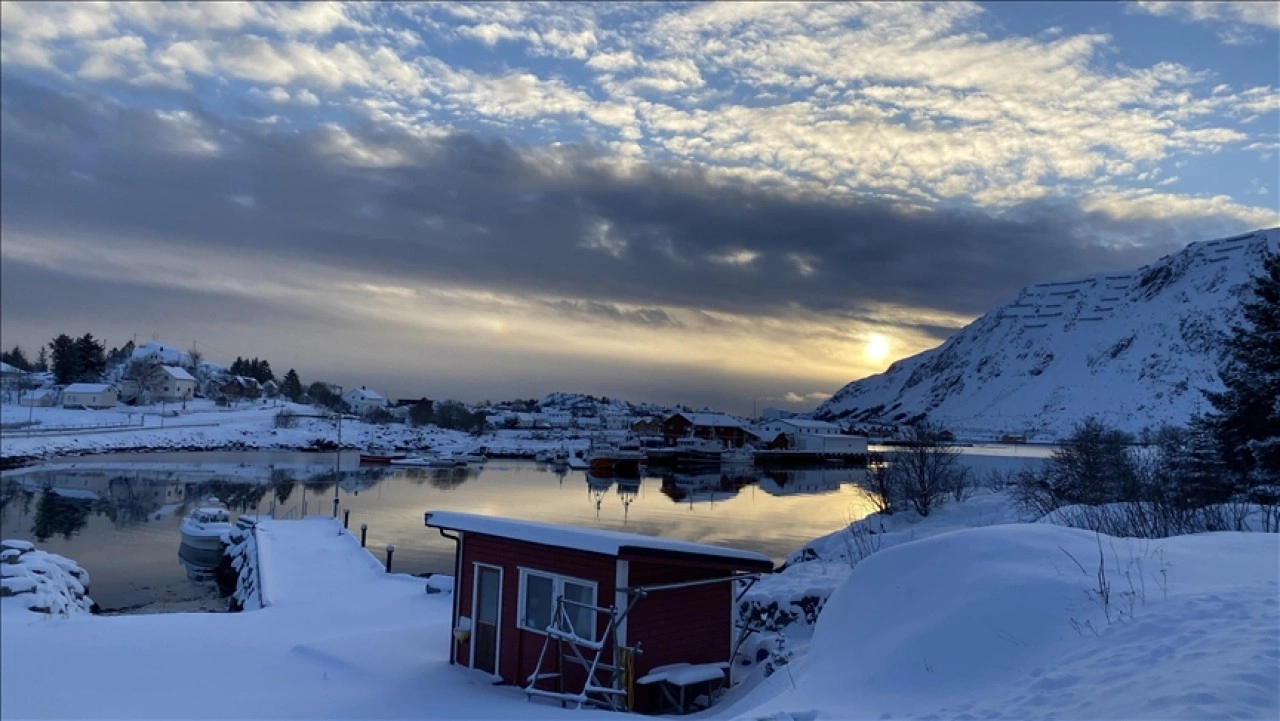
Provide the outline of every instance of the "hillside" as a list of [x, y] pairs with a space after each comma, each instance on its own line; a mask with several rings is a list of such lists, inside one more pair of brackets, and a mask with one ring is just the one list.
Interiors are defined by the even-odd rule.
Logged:
[[1194, 244], [1132, 272], [1098, 274], [1074, 281], [1032, 285], [961, 330], [939, 347], [896, 362], [884, 373], [848, 384], [815, 411], [817, 417], [868, 423], [897, 423], [922, 413], [952, 429], [960, 437], [980, 438], [1015, 432], [1046, 439], [1060, 437], [1084, 416], [1095, 415], [1114, 426], [1133, 432], [1167, 423], [1180, 424], [1206, 407], [1201, 389], [1221, 389], [1218, 370], [1224, 359], [1223, 340], [1239, 313], [1239, 303], [1267, 248], [1280, 253], [1280, 228]]

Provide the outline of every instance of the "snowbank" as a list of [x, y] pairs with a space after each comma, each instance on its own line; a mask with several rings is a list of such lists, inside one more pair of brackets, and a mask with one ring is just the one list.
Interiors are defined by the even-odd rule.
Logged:
[[4, 613], [18, 608], [39, 613], [66, 616], [89, 612], [93, 605], [92, 599], [88, 596], [89, 574], [68, 558], [38, 550], [30, 542], [19, 540], [4, 540], [0, 545], [0, 597]]
[[[1150, 541], [1114, 538], [1050, 525], [1015, 524], [953, 532], [888, 549], [865, 559], [830, 598], [818, 622], [810, 652], [718, 715], [760, 718], [781, 712], [825, 718], [864, 718], [936, 715], [1093, 718], [1275, 718], [1280, 707], [1280, 624], [1276, 623], [1280, 590], [1280, 545], [1273, 534], [1217, 533]], [[1100, 561], [1110, 588], [1098, 585]]]

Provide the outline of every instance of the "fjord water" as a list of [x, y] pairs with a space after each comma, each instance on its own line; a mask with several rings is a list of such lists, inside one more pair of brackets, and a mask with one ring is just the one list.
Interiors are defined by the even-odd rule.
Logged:
[[[557, 472], [548, 466], [520, 460], [492, 460], [482, 467], [448, 469], [357, 466], [357, 455], [263, 452], [211, 452], [203, 453], [117, 454], [68, 459], [6, 477], [0, 485], [0, 537], [30, 539], [43, 549], [70, 557], [91, 573], [91, 595], [104, 609], [147, 606], [152, 610], [211, 610], [224, 607], [200, 557], [181, 551], [180, 520], [190, 509], [215, 498], [238, 514], [256, 513], [291, 519], [305, 515], [333, 515], [335, 493], [340, 519], [348, 509], [350, 529], [359, 536], [361, 524], [367, 524], [367, 547], [381, 560], [388, 544], [394, 544], [393, 571], [411, 573], [452, 572], [453, 543], [423, 524], [423, 512], [437, 508], [632, 532], [756, 550], [780, 562], [811, 539], [837, 529], [875, 509], [860, 485], [866, 473], [858, 468], [838, 467], [764, 472], [756, 470], [650, 475], [637, 479], [595, 478], [581, 471]], [[998, 451], [970, 455], [977, 466], [1023, 461], [1027, 456]]]

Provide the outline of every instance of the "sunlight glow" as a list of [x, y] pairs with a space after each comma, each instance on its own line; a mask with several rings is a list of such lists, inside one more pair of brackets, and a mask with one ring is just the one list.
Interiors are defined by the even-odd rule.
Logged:
[[864, 354], [867, 360], [878, 363], [884, 360], [887, 356], [889, 352], [889, 341], [884, 335], [878, 334], [872, 334], [868, 339], [864, 350]]

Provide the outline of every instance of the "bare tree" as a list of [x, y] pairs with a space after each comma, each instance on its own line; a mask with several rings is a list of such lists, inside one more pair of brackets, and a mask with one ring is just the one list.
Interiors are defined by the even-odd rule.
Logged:
[[963, 495], [956, 490], [968, 487], [968, 468], [961, 463], [959, 449], [942, 440], [942, 428], [926, 420], [906, 427], [901, 433], [897, 446], [890, 456], [891, 489], [922, 516], [926, 516], [945, 500], [947, 494]]

